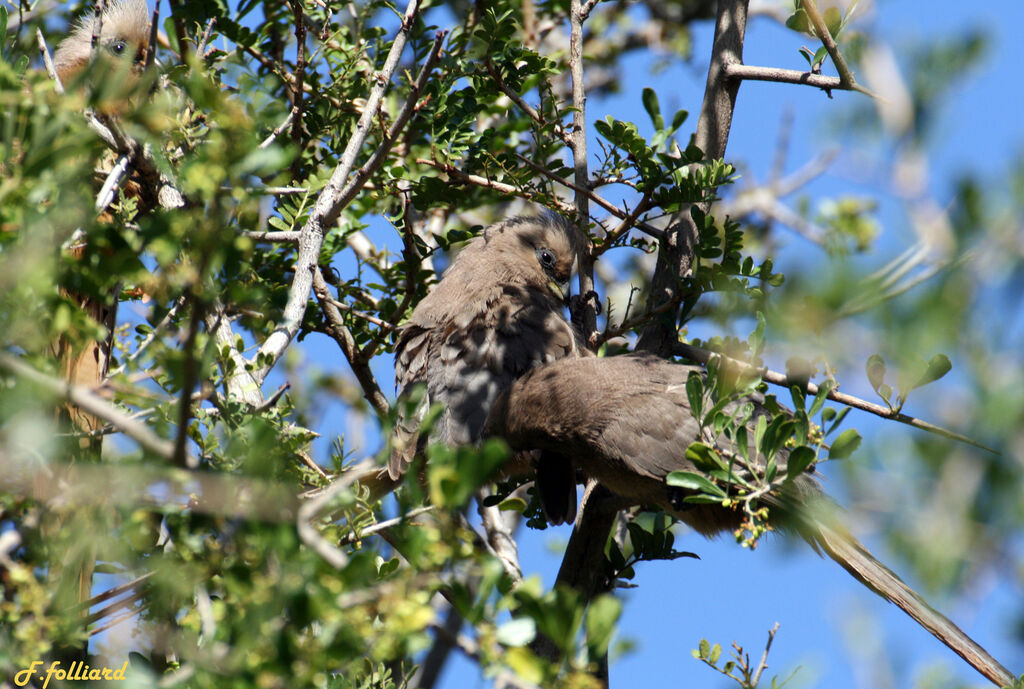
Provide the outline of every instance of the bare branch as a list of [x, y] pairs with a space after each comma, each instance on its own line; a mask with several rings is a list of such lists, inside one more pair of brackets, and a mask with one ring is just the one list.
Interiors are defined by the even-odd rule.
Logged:
[[[583, 70], [583, 23], [597, 0], [587, 0], [586, 4], [580, 0], [570, 0], [570, 36], [569, 63], [572, 86], [573, 126], [571, 134], [574, 169], [575, 192], [574, 199], [577, 225], [580, 236], [587, 239], [590, 214], [589, 174], [587, 156], [586, 125], [586, 94]], [[597, 312], [595, 304], [588, 296], [594, 294], [594, 256], [590, 250], [580, 252], [578, 273], [579, 294], [583, 299], [580, 311], [580, 323], [584, 339], [591, 348], [596, 348], [597, 328], [596, 324]]]
[[6, 470], [0, 477], [0, 487], [7, 491], [28, 496], [45, 503], [60, 500], [61, 504], [90, 505], [150, 506], [160, 511], [188, 508], [195, 513], [242, 519], [251, 519], [275, 523], [294, 521], [300, 500], [292, 489], [280, 483], [240, 476], [167, 467], [87, 464], [83, 463], [39, 465], [35, 460], [9, 456], [0, 449], [0, 461]]
[[[449, 164], [428, 159], [418, 158], [417, 163], [426, 165], [442, 171], [455, 180], [494, 190], [504, 194], [526, 198], [530, 197], [528, 191], [522, 188], [464, 172]], [[568, 214], [575, 212], [575, 207], [559, 200], [555, 200], [559, 211]]]
[[314, 289], [326, 319], [325, 324], [329, 335], [334, 338], [341, 348], [364, 392], [364, 396], [377, 413], [379, 418], [386, 417], [390, 408], [387, 400], [376, 381], [367, 363], [361, 354], [350, 331], [345, 325], [338, 309], [330, 295], [329, 288], [318, 268], [313, 268]]
[[397, 137], [414, 111], [418, 97], [439, 55], [445, 33], [440, 32], [405, 105], [382, 143], [359, 172], [350, 178], [358, 154], [369, 132], [388, 85], [397, 66], [409, 32], [419, 11], [420, 0], [411, 0], [404, 15], [402, 26], [395, 38], [381, 71], [376, 77], [364, 110], [356, 126], [355, 131], [329, 181], [320, 194], [301, 232], [293, 280], [281, 322], [260, 348], [256, 359], [263, 362], [256, 371], [256, 376], [262, 380], [280, 357], [298, 331], [307, 306], [320, 251], [325, 235], [336, 222], [342, 210], [354, 197], [366, 179], [383, 161]]
[[571, 149], [575, 149], [576, 140], [566, 132], [563, 126], [559, 123], [550, 123], [541, 115], [539, 111], [528, 103], [505, 83], [489, 58], [485, 58], [485, 67], [501, 91], [532, 119], [542, 127], [553, 124], [553, 132]]
[[845, 83], [840, 77], [834, 77], [810, 72], [778, 68], [753, 66], [741, 64], [727, 64], [725, 71], [726, 76], [735, 79], [806, 85], [819, 88], [827, 92], [834, 90], [846, 90], [864, 92], [862, 87]]
[[96, 213], [102, 213], [113, 201], [120, 184], [127, 172], [129, 167], [130, 159], [129, 155], [121, 154], [105, 180], [97, 196], [95, 207]]
[[[561, 178], [545, 167], [536, 163], [525, 156], [515, 153], [517, 158], [536, 172], [549, 178], [563, 185], [596, 204], [616, 217], [625, 220], [630, 218], [631, 214], [621, 209], [597, 194], [586, 186]], [[660, 238], [664, 237], [664, 232], [645, 223], [635, 223], [635, 227], [649, 236]], [[576, 211], [577, 207], [569, 207], [569, 211]]]
[[292, 107], [282, 122], [258, 145], [257, 149], [265, 149], [269, 147], [286, 128], [288, 128], [296, 114], [297, 110], [295, 107]]
[[64, 94], [64, 88], [54, 66], [52, 59], [41, 31], [37, 27], [36, 32], [37, 42], [43, 61], [45, 69], [49, 77], [54, 83], [57, 94]]
[[[694, 141], [708, 160], [724, 158], [737, 95], [741, 80], [727, 78], [726, 69], [729, 64], [741, 64], [747, 14], [747, 0], [719, 0], [715, 26], [715, 34], [703, 101]], [[699, 238], [697, 228], [687, 207], [672, 217], [660, 248], [649, 297], [653, 307], [664, 303], [681, 304], [680, 280], [691, 271]], [[667, 356], [677, 339], [674, 317], [651, 320], [641, 332], [637, 348]], [[709, 210], [708, 204], [700, 204], [703, 211]]]
[[780, 624], [777, 621], [769, 631], [768, 635], [768, 639], [760, 661], [753, 675], [751, 685], [756, 687], [760, 680], [762, 673], [767, 667], [767, 659], [776, 633], [777, 633]]
[[244, 231], [241, 235], [258, 242], [279, 243], [297, 244], [301, 235], [300, 231]]
[[[130, 417], [83, 386], [71, 384], [63, 380], [41, 373], [24, 362], [19, 357], [0, 351], [0, 367], [21, 378], [42, 388], [49, 394], [64, 401], [70, 402], [87, 413], [113, 426], [135, 441], [144, 449], [170, 460], [174, 458], [174, 444], [170, 441], [161, 438], [151, 431], [147, 425]], [[191, 467], [198, 466], [198, 461], [193, 455], [186, 453], [185, 464]]]

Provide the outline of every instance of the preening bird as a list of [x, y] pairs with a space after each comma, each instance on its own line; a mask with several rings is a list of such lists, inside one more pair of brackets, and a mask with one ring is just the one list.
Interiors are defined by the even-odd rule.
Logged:
[[396, 382], [404, 394], [417, 384], [425, 384], [425, 396], [413, 417], [400, 420], [395, 449], [389, 458], [388, 471], [393, 480], [401, 476], [425, 441], [416, 431], [423, 416], [432, 403], [444, 408], [433, 430], [436, 439], [452, 446], [479, 442], [489, 408], [501, 392], [532, 367], [561, 358], [583, 356], [588, 350], [562, 312], [580, 241], [573, 225], [552, 213], [533, 217], [515, 217], [488, 227], [458, 254], [442, 279], [418, 305], [398, 335], [395, 353]]
[[[134, 64], [141, 66], [145, 60], [149, 34], [149, 14], [146, 0], [114, 0], [107, 5], [102, 14], [100, 31], [96, 48], [116, 59], [131, 59]], [[93, 13], [87, 13], [74, 25], [68, 35], [59, 45], [54, 55], [54, 66], [62, 82], [66, 84], [88, 63], [93, 54], [92, 38], [97, 18]]]
[[[615, 493], [638, 505], [657, 505], [706, 536], [737, 528], [743, 515], [720, 504], [686, 504], [679, 488], [669, 486], [664, 479], [672, 471], [701, 472], [685, 455], [689, 445], [700, 438], [700, 428], [687, 399], [686, 384], [689, 374], [702, 368], [677, 364], [649, 355], [628, 355], [608, 358], [564, 359], [529, 371], [500, 396], [492, 408], [486, 423], [486, 435], [503, 437], [517, 451], [542, 450], [543, 456], [537, 473], [540, 484], [544, 462], [574, 466]], [[804, 473], [763, 497], [772, 524], [798, 533], [817, 549], [824, 552], [866, 586], [898, 606], [999, 687], [1014, 683], [1014, 676], [946, 617], [935, 610], [840, 525], [837, 510], [812, 477]], [[542, 500], [547, 493], [564, 494], [564, 488], [538, 486]], [[554, 476], [572, 476], [559, 469]]]

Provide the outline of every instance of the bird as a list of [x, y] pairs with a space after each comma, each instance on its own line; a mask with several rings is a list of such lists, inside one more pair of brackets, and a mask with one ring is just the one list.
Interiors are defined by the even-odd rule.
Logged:
[[434, 440], [453, 446], [479, 443], [490, 406], [502, 391], [531, 368], [562, 358], [590, 355], [581, 336], [564, 315], [568, 284], [582, 243], [574, 224], [551, 212], [535, 216], [516, 216], [490, 226], [461, 249], [439, 282], [417, 306], [398, 332], [395, 348], [396, 385], [402, 396], [421, 384], [425, 393], [414, 414], [399, 419], [394, 450], [390, 454], [387, 471], [393, 480], [404, 474], [416, 453], [424, 448], [427, 437], [418, 433], [418, 425], [431, 404], [441, 405], [442, 411], [432, 430]]
[[[94, 390], [103, 385], [107, 377], [116, 323], [119, 289], [100, 295], [83, 293], [75, 289], [60, 287], [61, 296], [104, 329], [104, 335], [98, 338], [88, 335], [65, 333], [53, 339], [48, 346], [49, 355], [57, 362], [62, 376], [68, 383]], [[107, 67], [117, 68], [124, 60], [131, 60], [129, 71], [137, 72], [144, 64], [150, 25], [146, 0], [114, 0], [103, 10], [97, 50], [103, 50], [114, 62]], [[89, 13], [72, 25], [67, 35], [59, 44], [54, 54], [54, 68], [63, 85], [71, 84], [93, 57], [92, 35], [97, 17]], [[56, 411], [57, 423], [65, 431], [79, 433], [77, 440], [69, 455], [72, 461], [97, 461], [102, 451], [103, 436], [99, 432], [105, 425], [103, 421], [70, 403], [59, 405]], [[90, 599], [95, 561], [95, 545], [84, 543], [64, 562], [55, 564], [53, 574], [59, 574], [62, 589], [74, 588], [72, 593], [78, 603]], [[88, 243], [77, 234], [63, 246], [67, 255], [75, 261], [87, 260]], [[121, 189], [127, 197], [141, 194], [137, 182], [127, 179]], [[103, 208], [97, 220], [104, 224], [112, 221], [112, 215]], [[51, 528], [58, 530], [62, 527], [59, 521]], [[113, 116], [115, 108], [102, 113]], [[108, 165], [109, 157], [99, 165]]]
[[[115, 0], [106, 6], [101, 16], [101, 24], [97, 47], [115, 60], [130, 59], [137, 68], [145, 62], [150, 28], [147, 0]], [[87, 65], [94, 54], [92, 40], [97, 17], [89, 12], [77, 21], [55, 51], [53, 62], [55, 70], [63, 83], [67, 84]]]
[[[650, 354], [631, 353], [626, 355], [559, 360], [529, 371], [501, 394], [492, 407], [485, 425], [485, 437], [503, 437], [513, 451], [544, 450], [544, 459], [572, 466], [633, 505], [656, 505], [707, 537], [738, 528], [744, 519], [741, 512], [718, 503], [689, 503], [684, 499], [693, 492], [667, 484], [666, 478], [672, 471], [702, 472], [685, 454], [692, 442], [706, 439], [691, 408], [685, 385], [692, 374], [706, 375], [700, 367], [678, 364]], [[1013, 684], [1014, 676], [952, 622], [936, 610], [875, 557], [840, 524], [839, 512], [810, 472], [804, 472], [762, 497], [772, 525], [797, 532], [817, 550], [825, 553], [867, 587], [899, 607], [989, 679], [1001, 686]], [[754, 398], [754, 418], [766, 412], [762, 400]], [[722, 440], [721, 450], [730, 447]]]

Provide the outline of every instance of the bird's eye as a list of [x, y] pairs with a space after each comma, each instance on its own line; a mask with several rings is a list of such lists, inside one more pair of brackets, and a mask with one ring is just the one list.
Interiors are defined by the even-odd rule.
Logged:
[[542, 248], [537, 250], [537, 257], [541, 264], [546, 268], [552, 268], [555, 264], [555, 257], [553, 252], [548, 249]]
[[118, 40], [113, 43], [110, 48], [111, 52], [116, 55], [122, 55], [125, 51], [127, 47], [126, 41], [122, 40]]

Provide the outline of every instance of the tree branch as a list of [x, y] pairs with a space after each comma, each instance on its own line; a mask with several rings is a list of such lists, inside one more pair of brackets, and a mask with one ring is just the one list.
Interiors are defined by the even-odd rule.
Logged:
[[857, 82], [853, 73], [848, 66], [816, 5], [815, 0], [802, 0], [801, 5], [815, 29], [816, 34], [822, 42], [833, 62], [839, 75], [840, 80], [844, 87], [864, 94], [874, 98], [874, 94]]
[[[950, 439], [955, 440], [994, 453], [992, 449], [965, 436], [897, 411], [833, 389], [825, 396], [830, 400], [883, 418], [892, 420]], [[732, 365], [757, 372], [766, 382], [788, 388], [797, 383], [786, 375], [766, 368], [760, 368], [746, 362], [712, 351], [684, 343], [676, 343], [674, 350], [675, 354], [706, 365], [711, 358], [716, 357]], [[819, 388], [815, 383], [806, 383], [806, 391], [808, 395], [817, 395]]]
[[352, 334], [344, 324], [341, 314], [329, 292], [329, 288], [318, 267], [313, 267], [313, 287], [326, 319], [325, 324], [329, 335], [337, 342], [361, 386], [367, 400], [381, 419], [386, 417], [390, 408], [386, 398], [380, 389], [367, 363], [361, 356]]
[[420, 0], [410, 0], [403, 17], [403, 23], [390, 49], [381, 72], [377, 74], [365, 107], [356, 126], [355, 131], [330, 179], [318, 197], [308, 218], [301, 231], [293, 280], [281, 322], [259, 349], [256, 359], [263, 362], [254, 373], [259, 380], [264, 379], [298, 331], [306, 310], [313, 284], [313, 276], [326, 233], [336, 222], [343, 208], [351, 201], [366, 179], [383, 161], [401, 130], [413, 113], [418, 95], [439, 55], [445, 33], [440, 32], [406, 103], [387, 136], [370, 159], [354, 177], [350, 177], [360, 150], [367, 137], [388, 85], [395, 71], [415, 19], [419, 12]]
[[583, 70], [583, 23], [597, 0], [588, 0], [586, 5], [580, 0], [570, 0], [570, 38], [569, 65], [572, 84], [573, 124], [571, 135], [574, 166], [576, 224], [580, 237], [586, 239], [586, 250], [580, 253], [578, 271], [579, 294], [582, 300], [580, 313], [584, 339], [592, 349], [597, 347], [596, 300], [590, 297], [596, 294], [594, 290], [594, 257], [591, 251], [588, 230], [590, 214], [589, 204], [590, 198], [584, 189], [588, 189], [589, 179], [586, 133], [586, 95]]
[[867, 91], [858, 85], [851, 85], [844, 82], [841, 78], [809, 72], [779, 68], [754, 66], [739, 64], [728, 64], [725, 68], [726, 76], [733, 79], [774, 82], [813, 86], [828, 92], [832, 90], [845, 90], [863, 92]]
[[[726, 72], [728, 65], [741, 64], [747, 14], [748, 0], [719, 0], [715, 28], [715, 34], [704, 97], [697, 126], [695, 142], [709, 161], [724, 158], [736, 99], [741, 80], [728, 78]], [[673, 217], [660, 248], [649, 297], [651, 308], [664, 303], [681, 304], [680, 280], [690, 273], [699, 239], [698, 232], [688, 208], [684, 208]], [[671, 353], [673, 344], [677, 341], [676, 312], [675, 307], [661, 318], [652, 320], [645, 326], [639, 337], [637, 348], [667, 356]], [[704, 203], [699, 206], [707, 213], [710, 204]]]
[[[144, 449], [169, 460], [174, 459], [174, 445], [171, 441], [161, 438], [151, 431], [147, 425], [127, 415], [83, 386], [72, 384], [38, 371], [27, 364], [18, 357], [4, 352], [0, 352], [0, 367], [21, 378], [44, 389], [50, 395], [73, 404], [89, 414], [113, 426], [135, 441]], [[198, 466], [198, 460], [189, 453], [185, 454], [185, 464], [191, 467]]]

